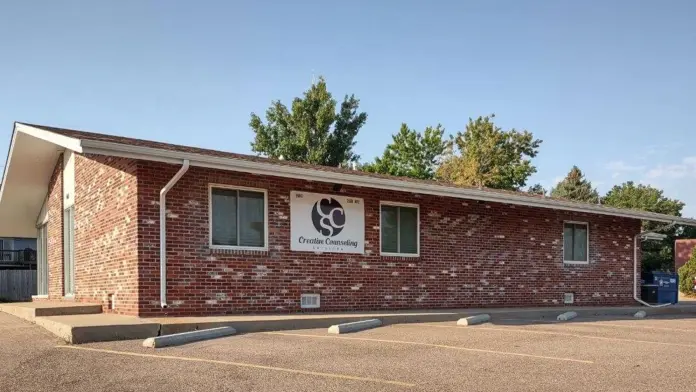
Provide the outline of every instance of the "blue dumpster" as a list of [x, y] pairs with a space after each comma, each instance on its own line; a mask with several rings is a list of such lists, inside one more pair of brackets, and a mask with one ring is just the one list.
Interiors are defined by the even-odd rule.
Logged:
[[653, 284], [657, 286], [657, 303], [660, 304], [670, 303], [675, 304], [678, 302], [678, 274], [659, 272], [653, 272]]

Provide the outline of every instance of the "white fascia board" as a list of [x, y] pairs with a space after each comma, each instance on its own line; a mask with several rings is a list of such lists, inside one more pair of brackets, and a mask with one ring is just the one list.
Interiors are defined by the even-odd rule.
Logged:
[[78, 153], [82, 153], [81, 140], [41, 129], [20, 123], [15, 123], [15, 132], [21, 132], [57, 145], [70, 150], [74, 151]]
[[185, 159], [190, 161], [190, 165], [194, 166], [305, 180], [321, 182], [330, 182], [356, 186], [383, 189], [422, 194], [487, 201], [500, 203], [569, 211], [581, 213], [597, 214], [677, 224], [696, 226], [696, 219], [692, 219], [641, 211], [628, 210], [589, 204], [585, 205], [571, 202], [499, 193], [476, 189], [451, 187], [443, 185], [436, 185], [385, 178], [379, 178], [277, 164], [244, 160], [131, 145], [91, 140], [82, 140], [82, 146], [85, 153], [117, 156], [176, 164], [180, 164]]
[[0, 200], [1, 202], [4, 191], [6, 182], [7, 175], [9, 171], [12, 160], [12, 157], [16, 139], [17, 129], [16, 131], [17, 124], [15, 124], [13, 131], [10, 145], [3, 173], [2, 182], [0, 185]]

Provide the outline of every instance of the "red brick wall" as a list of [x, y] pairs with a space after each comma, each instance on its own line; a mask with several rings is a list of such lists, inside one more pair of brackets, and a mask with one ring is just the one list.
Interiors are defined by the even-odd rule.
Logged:
[[110, 310], [110, 295], [115, 295], [115, 305], [114, 312], [125, 314], [137, 314], [138, 303], [137, 190], [137, 161], [132, 159], [94, 155], [75, 155], [75, 299], [79, 301], [101, 303], [105, 311]]
[[675, 241], [675, 265], [676, 271], [687, 262], [691, 256], [693, 249], [696, 248], [696, 239], [683, 239]]
[[[343, 186], [341, 194], [365, 198], [365, 255], [300, 252], [289, 252], [290, 209], [289, 196], [292, 189], [331, 194], [333, 184], [312, 182], [193, 167], [170, 192], [167, 199], [168, 221], [168, 298], [170, 307], [164, 310], [159, 308], [159, 226], [158, 203], [159, 191], [176, 172], [180, 166], [140, 161], [138, 165], [138, 196], [139, 301], [141, 315], [193, 315], [250, 312], [298, 312], [300, 293], [321, 293], [322, 311], [436, 308], [562, 305], [563, 292], [574, 292], [576, 305], [625, 305], [633, 303], [633, 237], [641, 230], [638, 220], [447, 198], [374, 189]], [[269, 210], [269, 252], [214, 251], [208, 248], [208, 183], [236, 185], [267, 189]], [[379, 200], [420, 204], [421, 236], [421, 254], [419, 258], [380, 257], [379, 252]], [[567, 266], [562, 263], [563, 220], [586, 221], [590, 223], [590, 266]]]
[[48, 216], [47, 229], [48, 236], [47, 243], [48, 275], [48, 286], [49, 299], [57, 299], [62, 298], [63, 294], [63, 218], [63, 181], [62, 177], [63, 167], [63, 155], [61, 154], [58, 159], [49, 183], [47, 199], [47, 212]]

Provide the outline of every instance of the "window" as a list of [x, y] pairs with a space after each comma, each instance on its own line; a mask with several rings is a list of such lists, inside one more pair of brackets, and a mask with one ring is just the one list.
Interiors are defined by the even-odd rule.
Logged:
[[48, 262], [47, 249], [48, 237], [47, 224], [45, 223], [38, 228], [37, 243], [37, 295], [42, 296], [48, 296]]
[[75, 232], [74, 217], [74, 204], [63, 211], [63, 253], [64, 285], [64, 296], [74, 296], [75, 292], [75, 269], [74, 246], [74, 236]]
[[215, 185], [210, 187], [210, 226], [211, 248], [260, 249], [267, 249], [266, 190], [235, 188]]
[[414, 257], [419, 255], [419, 209], [417, 205], [411, 205], [391, 203], [385, 203], [381, 205], [380, 215], [381, 219], [380, 229], [381, 239], [381, 254], [386, 255], [405, 256]]
[[588, 224], [579, 222], [566, 222], [564, 225], [563, 245], [564, 261], [566, 263], [587, 264], [589, 261], [589, 257]]

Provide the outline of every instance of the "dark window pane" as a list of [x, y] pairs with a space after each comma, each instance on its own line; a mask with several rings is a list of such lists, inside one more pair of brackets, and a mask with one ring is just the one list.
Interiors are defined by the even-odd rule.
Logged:
[[247, 191], [239, 191], [239, 246], [262, 247], [265, 245], [265, 212], [264, 193]]
[[565, 224], [564, 227], [564, 234], [563, 238], [564, 244], [563, 248], [564, 250], [564, 261], [573, 261], [573, 242], [574, 232], [572, 224]]
[[381, 251], [385, 253], [398, 253], [397, 212], [397, 208], [392, 206], [383, 205], [381, 208]]
[[237, 191], [229, 189], [212, 188], [212, 245], [222, 245], [237, 246]]
[[583, 224], [574, 224], [568, 223], [564, 225], [564, 261], [578, 261], [587, 262], [589, 259], [587, 250], [588, 248], [588, 226]]
[[418, 254], [418, 210], [415, 208], [399, 207], [399, 227], [400, 231], [399, 236], [399, 253], [410, 254]]
[[587, 261], [587, 227], [584, 225], [575, 225], [574, 234], [574, 240], [573, 249], [574, 261]]

